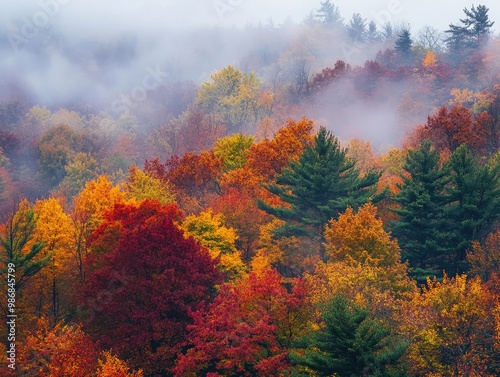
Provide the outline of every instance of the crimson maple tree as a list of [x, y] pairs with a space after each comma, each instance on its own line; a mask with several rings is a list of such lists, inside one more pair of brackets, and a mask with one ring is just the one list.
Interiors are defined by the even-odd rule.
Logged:
[[[214, 294], [214, 285], [222, 283], [221, 277], [208, 253], [191, 238], [185, 239], [182, 230], [174, 223], [182, 217], [176, 205], [162, 206], [157, 202], [147, 200], [138, 204], [117, 204], [97, 231], [105, 234], [108, 226], [116, 236], [111, 238], [109, 248], [103, 256], [101, 266], [91, 274], [82, 288], [80, 296], [80, 312], [91, 314], [82, 319], [86, 330], [97, 340], [99, 345], [105, 349], [112, 348], [119, 358], [126, 361], [133, 369], [143, 369], [146, 375], [164, 375], [172, 367], [175, 356], [185, 339], [187, 324], [191, 322], [188, 312], [195, 309], [202, 300], [209, 300]], [[110, 238], [104, 237], [101, 242]]]

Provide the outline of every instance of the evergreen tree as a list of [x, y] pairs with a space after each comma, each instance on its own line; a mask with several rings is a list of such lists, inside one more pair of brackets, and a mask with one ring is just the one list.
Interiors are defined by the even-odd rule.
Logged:
[[326, 27], [331, 28], [343, 25], [343, 21], [339, 11], [338, 7], [331, 3], [330, 0], [326, 0], [321, 2], [321, 6], [318, 10], [316, 16], [319, 21]]
[[298, 348], [303, 348], [303, 352], [297, 351], [290, 354], [292, 362], [315, 372], [317, 376], [337, 376], [341, 377], [362, 376], [405, 376], [404, 369], [399, 361], [408, 348], [408, 343], [399, 339], [393, 335], [387, 325], [376, 319], [372, 319], [368, 310], [360, 307], [349, 301], [343, 295], [337, 295], [328, 303], [321, 308], [324, 327], [320, 330], [297, 342]]
[[366, 33], [366, 37], [367, 41], [372, 43], [381, 41], [381, 33], [378, 31], [376, 23], [372, 21], [368, 24], [368, 28]]
[[412, 41], [409, 29], [405, 28], [404, 28], [397, 34], [397, 38], [395, 42], [395, 51], [400, 54], [406, 56], [410, 55], [412, 49], [413, 41]]
[[450, 35], [446, 40], [449, 47], [454, 50], [459, 50], [465, 48], [477, 49], [485, 45], [490, 34], [494, 22], [489, 21], [488, 13], [489, 9], [483, 5], [479, 5], [476, 9], [473, 5], [470, 10], [464, 7], [464, 12], [467, 17], [463, 19], [459, 19], [462, 25], [449, 24], [450, 29], [444, 31]]
[[324, 226], [330, 218], [335, 218], [349, 206], [356, 209], [372, 199], [378, 200], [383, 194], [375, 195], [380, 172], [369, 171], [362, 177], [359, 170], [355, 168], [355, 160], [346, 157], [346, 150], [341, 148], [337, 139], [328, 131], [323, 126], [316, 135], [313, 145], [307, 147], [297, 162], [293, 159], [277, 178], [277, 184], [271, 184], [265, 187], [272, 193], [279, 196], [282, 201], [290, 204], [290, 208], [271, 206], [260, 200], [258, 204], [260, 208], [286, 222], [286, 224], [277, 230], [276, 236], [315, 236], [323, 241]]
[[439, 152], [431, 148], [431, 141], [425, 140], [417, 150], [409, 151], [404, 167], [405, 173], [401, 177], [403, 183], [398, 185], [400, 192], [393, 198], [399, 206], [391, 210], [399, 215], [399, 220], [392, 223], [392, 233], [397, 238], [402, 251], [402, 261], [408, 260], [413, 271], [410, 273], [420, 282], [425, 282], [426, 276], [442, 276], [443, 270], [454, 274], [453, 257], [454, 247], [450, 244], [452, 236], [445, 213], [445, 207], [449, 202], [449, 198], [445, 192], [445, 187], [450, 181], [448, 169], [441, 167], [439, 161]]
[[360, 43], [365, 41], [366, 35], [366, 19], [363, 19], [359, 13], [355, 13], [352, 17], [347, 26], [347, 32], [352, 41], [356, 43]]
[[453, 184], [450, 190], [450, 199], [454, 203], [449, 209], [450, 224], [454, 224], [456, 251], [456, 258], [459, 263], [465, 260], [466, 252], [470, 247], [473, 240], [484, 240], [493, 229], [500, 216], [500, 165], [491, 166], [487, 165], [481, 166], [468, 147], [464, 144], [454, 151], [449, 161], [449, 165]]
[[[0, 238], [0, 274], [2, 281], [7, 282], [9, 265], [13, 265], [15, 270], [16, 284], [15, 286], [16, 290], [21, 289], [28, 280], [30, 279], [49, 263], [52, 256], [51, 252], [41, 258], [40, 256], [45, 244], [41, 242], [32, 242], [37, 219], [33, 208], [28, 206], [27, 201], [23, 201], [20, 206], [19, 210], [13, 214], [5, 226], [1, 227]], [[4, 290], [7, 288], [5, 283]]]

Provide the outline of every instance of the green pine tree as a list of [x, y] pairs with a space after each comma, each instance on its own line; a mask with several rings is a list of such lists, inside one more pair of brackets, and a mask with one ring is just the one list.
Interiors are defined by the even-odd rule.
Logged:
[[453, 203], [448, 210], [448, 216], [455, 232], [456, 257], [458, 264], [466, 259], [466, 252], [470, 247], [473, 240], [483, 241], [492, 230], [500, 217], [500, 164], [485, 165], [481, 166], [476, 158], [465, 144], [454, 151], [448, 164], [451, 171], [452, 185], [449, 195]]
[[8, 268], [9, 264], [13, 264], [15, 269], [16, 290], [21, 289], [24, 284], [50, 262], [52, 255], [51, 253], [40, 259], [39, 256], [45, 245], [41, 242], [34, 242], [28, 247], [32, 239], [36, 224], [36, 217], [33, 208], [28, 208], [20, 208], [10, 219], [0, 234], [0, 275], [5, 283], [8, 279]]
[[290, 204], [290, 208], [271, 206], [260, 200], [258, 204], [260, 208], [282, 220], [287, 221], [285, 225], [276, 231], [276, 236], [303, 236], [314, 237], [324, 243], [323, 233], [325, 225], [331, 218], [335, 218], [349, 206], [356, 209], [372, 199], [379, 200], [385, 193], [375, 195], [380, 173], [372, 171], [361, 176], [359, 170], [355, 168], [355, 160], [346, 157], [346, 150], [341, 148], [337, 139], [328, 131], [323, 126], [319, 131], [312, 146], [308, 146], [297, 161], [292, 160], [277, 178], [277, 184], [271, 184], [266, 187], [270, 192], [278, 196], [285, 202]]
[[489, 10], [485, 5], [480, 5], [476, 7], [472, 6], [470, 10], [464, 7], [464, 11], [466, 18], [460, 20], [461, 25], [450, 24], [449, 29], [445, 31], [449, 36], [445, 41], [450, 49], [456, 54], [463, 55], [464, 51], [477, 49], [483, 47], [487, 42], [491, 33], [491, 27], [495, 24], [489, 20], [488, 12]]
[[314, 376], [336, 376], [340, 377], [365, 376], [375, 376], [379, 377], [392, 376], [405, 376], [404, 368], [400, 361], [408, 346], [407, 342], [400, 339], [392, 334], [389, 327], [380, 320], [370, 318], [369, 311], [356, 305], [341, 295], [337, 295], [329, 302], [321, 307], [322, 318], [324, 322], [323, 328], [319, 331], [313, 333], [297, 342], [298, 349], [290, 354], [291, 361], [298, 366], [295, 375], [302, 375], [301, 370], [307, 369], [315, 372]]
[[439, 166], [439, 152], [431, 148], [431, 141], [425, 140], [417, 150], [409, 151], [404, 167], [406, 173], [401, 176], [403, 182], [399, 187], [400, 191], [393, 200], [400, 206], [391, 209], [399, 216], [399, 220], [391, 223], [391, 229], [402, 250], [402, 261], [408, 260], [412, 270], [410, 274], [420, 282], [425, 282], [426, 277], [433, 276], [442, 277], [442, 271], [445, 270], [453, 275], [455, 271], [453, 253], [455, 249], [451, 242], [453, 237], [449, 222], [446, 216], [446, 208], [450, 200], [444, 189], [450, 180], [448, 168]]

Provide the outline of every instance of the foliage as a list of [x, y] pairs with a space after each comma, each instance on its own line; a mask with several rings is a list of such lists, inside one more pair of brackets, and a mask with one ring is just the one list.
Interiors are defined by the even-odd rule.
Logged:
[[[203, 301], [209, 301], [214, 292], [214, 286], [222, 281], [209, 255], [192, 239], [186, 239], [174, 222], [180, 221], [180, 210], [174, 205], [162, 206], [158, 203], [146, 200], [138, 205], [130, 204], [119, 204], [109, 213], [97, 232], [103, 234], [110, 228], [115, 234], [97, 269], [87, 279], [81, 288], [79, 313], [91, 316], [82, 319], [86, 328], [102, 347], [110, 348], [133, 368], [142, 369], [146, 375], [167, 373], [173, 365], [174, 358], [185, 339], [186, 327], [191, 321], [187, 313]], [[101, 250], [105, 250], [109, 237], [99, 237], [95, 240]]]
[[275, 270], [268, 270], [258, 274], [252, 273], [234, 285], [227, 284], [223, 285], [217, 298], [204, 310], [199, 310], [192, 313], [194, 324], [189, 326], [189, 335], [188, 342], [190, 346], [186, 354], [180, 355], [175, 370], [175, 376], [221, 375], [228, 376], [275, 376], [287, 372], [290, 368], [287, 358], [289, 347], [305, 328], [308, 315], [303, 284], [298, 280], [290, 293], [283, 287], [281, 277]]
[[337, 376], [341, 377], [360, 376], [404, 376], [405, 372], [400, 363], [400, 359], [406, 351], [408, 343], [392, 334], [388, 326], [378, 319], [372, 318], [368, 310], [353, 303], [341, 295], [336, 295], [331, 301], [321, 307], [322, 325], [320, 329], [298, 342], [300, 349], [291, 354], [291, 360], [308, 371], [313, 371], [318, 376]]
[[394, 200], [399, 206], [392, 209], [400, 218], [392, 223], [391, 229], [402, 249], [402, 261], [408, 260], [410, 266], [414, 270], [410, 273], [421, 282], [425, 281], [425, 276], [442, 276], [442, 270], [453, 271], [457, 266], [453, 253], [455, 247], [450, 243], [453, 234], [449, 227], [445, 212], [445, 206], [449, 203], [449, 199], [443, 190], [450, 180], [448, 169], [440, 166], [438, 152], [431, 148], [430, 141], [424, 141], [417, 150], [410, 150], [406, 159], [404, 167], [405, 172], [401, 176], [403, 183], [397, 186], [400, 191], [395, 195]]
[[498, 374], [498, 354], [494, 349], [494, 344], [498, 341], [495, 337], [495, 320], [492, 314], [496, 299], [482, 286], [479, 277], [468, 281], [465, 275], [457, 275], [456, 278], [449, 278], [445, 276], [442, 282], [429, 280], [422, 294], [416, 294], [414, 298], [409, 304], [404, 316], [404, 328], [412, 337], [412, 343], [409, 350], [409, 357], [412, 374], [427, 375], [431, 373], [441, 376], [462, 376], [471, 375], [492, 376]]
[[238, 237], [234, 229], [225, 226], [225, 220], [223, 214], [214, 214], [210, 209], [197, 215], [189, 215], [182, 223], [182, 227], [185, 232], [185, 236], [193, 238], [203, 246], [207, 248], [212, 259], [216, 260], [218, 267], [224, 274], [229, 281], [242, 275], [245, 271], [246, 267], [241, 258], [241, 253], [236, 249], [235, 244]]
[[228, 171], [243, 167], [245, 165], [247, 156], [249, 152], [249, 149], [253, 143], [253, 136], [245, 136], [241, 134], [235, 134], [233, 135], [218, 139], [215, 144], [213, 149], [214, 155], [223, 159], [224, 163], [224, 170]]
[[280, 197], [283, 202], [287, 203], [288, 207], [272, 206], [259, 200], [259, 207], [278, 218], [286, 221], [285, 225], [277, 230], [276, 234], [282, 236], [315, 236], [322, 240], [324, 226], [329, 219], [337, 217], [339, 213], [349, 206], [356, 208], [374, 198], [376, 187], [380, 174], [372, 171], [360, 177], [360, 172], [355, 167], [355, 161], [346, 157], [346, 151], [340, 148], [338, 140], [334, 137], [325, 128], [321, 128], [314, 140], [314, 145], [308, 146], [300, 156], [298, 161], [291, 160], [288, 167], [277, 177], [277, 184], [270, 184], [266, 186], [270, 192]]
[[176, 196], [168, 181], [161, 181], [160, 179], [153, 177], [137, 168], [134, 164], [129, 170], [129, 175], [125, 184], [125, 198], [140, 201], [147, 199], [156, 200], [162, 204], [171, 204], [176, 202]]

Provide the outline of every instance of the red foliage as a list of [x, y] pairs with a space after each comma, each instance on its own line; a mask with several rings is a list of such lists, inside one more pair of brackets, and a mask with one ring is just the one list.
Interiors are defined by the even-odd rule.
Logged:
[[478, 122], [473, 121], [471, 112], [463, 106], [454, 106], [450, 109], [442, 106], [435, 115], [429, 117], [425, 127], [423, 136], [432, 140], [437, 148], [442, 150], [447, 149], [452, 152], [462, 144], [466, 144], [473, 150], [481, 149], [483, 143], [484, 131]]
[[310, 88], [313, 92], [322, 90], [330, 85], [335, 81], [345, 76], [350, 72], [351, 68], [349, 64], [347, 64], [342, 60], [337, 60], [333, 68], [326, 68], [321, 71], [314, 76], [311, 81]]
[[168, 181], [176, 187], [180, 191], [190, 196], [200, 197], [210, 191], [216, 191], [218, 188], [218, 181], [220, 177], [223, 164], [223, 160], [213, 154], [213, 152], [202, 151], [199, 155], [191, 153], [186, 153], [181, 159], [176, 155], [171, 156], [163, 165], [156, 159], [152, 161], [146, 161], [145, 167], [145, 171], [155, 177]]
[[192, 346], [185, 355], [181, 355], [174, 370], [176, 376], [196, 375], [219, 376], [278, 376], [281, 372], [290, 368], [287, 359], [288, 349], [295, 338], [301, 334], [308, 317], [305, 308], [305, 286], [299, 280], [290, 294], [283, 286], [281, 277], [275, 270], [269, 270], [260, 275], [252, 274], [235, 286], [227, 284], [222, 286], [219, 295], [206, 311], [202, 309], [192, 313], [194, 324], [190, 326], [189, 342]]
[[110, 348], [122, 359], [127, 361], [131, 367], [144, 370], [147, 375], [158, 375], [172, 368], [174, 357], [183, 343], [186, 333], [186, 325], [191, 321], [187, 313], [204, 300], [209, 300], [214, 293], [214, 285], [222, 282], [221, 277], [208, 253], [192, 239], [185, 239], [181, 230], [173, 223], [181, 217], [176, 205], [161, 206], [158, 202], [144, 201], [140, 205], [118, 204], [108, 215], [94, 237], [102, 250], [106, 247], [102, 243], [107, 240], [107, 229], [120, 230], [118, 239], [111, 242], [100, 267], [85, 282], [80, 294], [80, 312], [91, 313], [84, 325], [101, 347]]
[[214, 211], [223, 214], [226, 220], [226, 224], [236, 230], [238, 235], [237, 248], [242, 251], [243, 258], [248, 263], [253, 256], [253, 252], [260, 235], [260, 226], [265, 215], [265, 213], [257, 208], [256, 199], [238, 190], [229, 190], [229, 191], [222, 196], [215, 199], [212, 205]]

